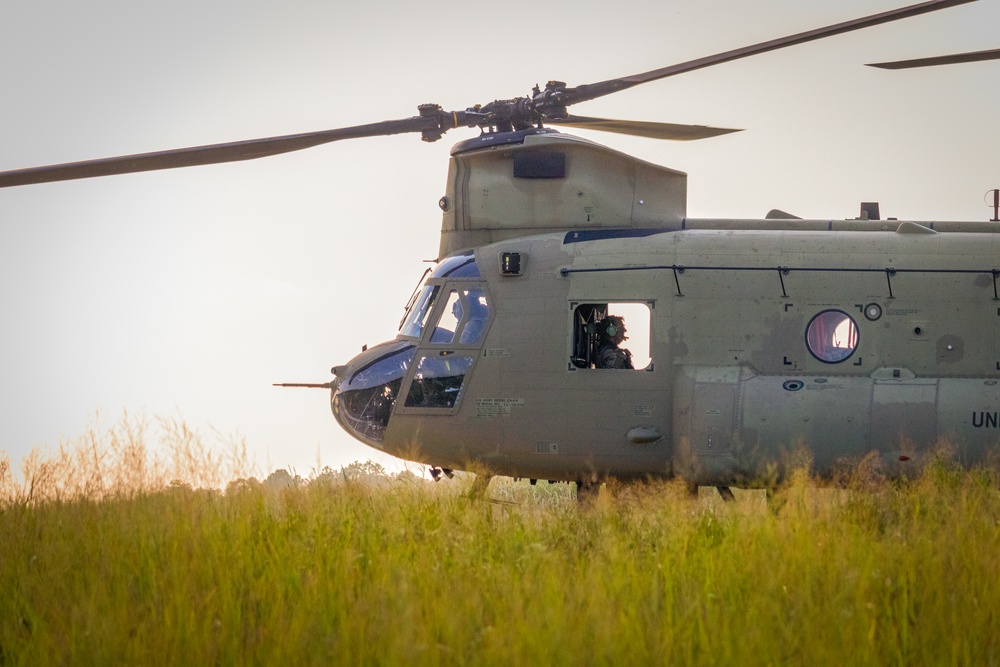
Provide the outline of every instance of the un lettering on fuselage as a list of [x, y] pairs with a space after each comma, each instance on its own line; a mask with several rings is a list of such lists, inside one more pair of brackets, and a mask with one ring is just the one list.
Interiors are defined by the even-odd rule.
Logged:
[[996, 428], [1000, 427], [1000, 412], [991, 412], [981, 411], [979, 412], [973, 412], [972, 419], [973, 428]]

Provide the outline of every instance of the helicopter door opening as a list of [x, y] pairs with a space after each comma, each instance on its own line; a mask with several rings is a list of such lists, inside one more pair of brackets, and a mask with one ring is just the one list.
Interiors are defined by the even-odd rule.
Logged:
[[573, 315], [573, 333], [570, 369], [615, 369], [652, 370], [653, 366], [650, 351], [651, 327], [651, 304], [646, 302], [612, 302], [608, 303], [571, 303]]

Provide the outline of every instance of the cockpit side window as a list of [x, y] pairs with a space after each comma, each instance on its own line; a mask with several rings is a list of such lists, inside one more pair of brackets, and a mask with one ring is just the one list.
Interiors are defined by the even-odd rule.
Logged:
[[453, 408], [459, 399], [466, 375], [474, 361], [473, 357], [451, 352], [441, 352], [422, 355], [417, 364], [407, 395], [405, 403], [405, 407], [442, 408]]
[[447, 300], [430, 340], [431, 344], [442, 344], [477, 345], [483, 336], [490, 317], [490, 308], [488, 299], [483, 289], [479, 287], [461, 288], [452, 288], [448, 293]]
[[449, 294], [447, 302], [443, 310], [440, 318], [430, 339], [430, 343], [449, 344], [453, 342], [460, 323], [462, 318], [463, 310], [460, 298], [460, 293], [456, 290], [452, 289]]
[[570, 368], [597, 369], [624, 369], [653, 370], [649, 344], [651, 328], [650, 304], [643, 302], [618, 302], [614, 303], [571, 303], [573, 320]]
[[460, 338], [460, 344], [476, 344], [480, 342], [490, 317], [490, 310], [487, 298], [482, 289], [472, 289], [465, 292], [466, 311]]

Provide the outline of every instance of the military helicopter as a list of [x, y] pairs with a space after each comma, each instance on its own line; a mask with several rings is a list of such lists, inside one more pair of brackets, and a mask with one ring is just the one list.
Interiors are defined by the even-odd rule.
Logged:
[[[776, 211], [766, 220], [693, 220], [686, 217], [686, 176], [553, 130], [558, 125], [673, 139], [709, 138], [734, 130], [575, 116], [566, 107], [680, 73], [968, 2], [964, 0], [925, 3], [652, 71], [575, 87], [553, 81], [526, 96], [447, 112], [436, 105], [422, 105], [417, 116], [355, 127], [0, 173], [0, 187], [257, 158], [343, 139], [412, 132], [431, 142], [456, 127], [480, 127], [483, 134], [454, 146], [446, 189], [439, 261], [411, 300], [396, 338], [334, 368], [330, 403], [338, 422], [363, 443], [446, 471], [476, 467], [511, 476], [576, 482], [584, 496], [602, 479], [678, 475], [692, 483], [720, 486], [751, 481], [799, 440], [808, 444], [820, 473], [877, 449], [886, 460], [912, 466], [939, 436], [955, 439], [967, 464], [986, 459], [996, 426], [996, 380], [1000, 367], [993, 344], [981, 345], [996, 297], [997, 257], [990, 224], [881, 221], [872, 206], [863, 220], [809, 222]], [[601, 368], [602, 346], [620, 338], [624, 327], [632, 340], [646, 333], [646, 350], [631, 350], [630, 368]]]

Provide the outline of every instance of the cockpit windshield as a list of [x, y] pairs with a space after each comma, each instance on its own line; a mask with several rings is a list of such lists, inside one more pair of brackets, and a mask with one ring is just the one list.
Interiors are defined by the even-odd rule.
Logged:
[[399, 330], [400, 335], [419, 338], [423, 332], [427, 319], [437, 297], [439, 286], [424, 286], [420, 294], [406, 314]]
[[415, 355], [415, 346], [404, 341], [397, 341], [389, 351], [357, 369], [348, 377], [338, 383], [331, 400], [334, 416], [347, 430], [366, 442], [382, 442], [403, 379]]
[[[400, 324], [399, 332], [400, 336], [417, 338], [421, 337], [429, 316], [438, 296], [440, 286], [426, 285], [417, 294], [416, 290], [408, 305], [403, 319]], [[430, 271], [430, 279], [451, 278], [479, 278], [480, 274], [474, 253], [468, 252], [447, 257]]]

